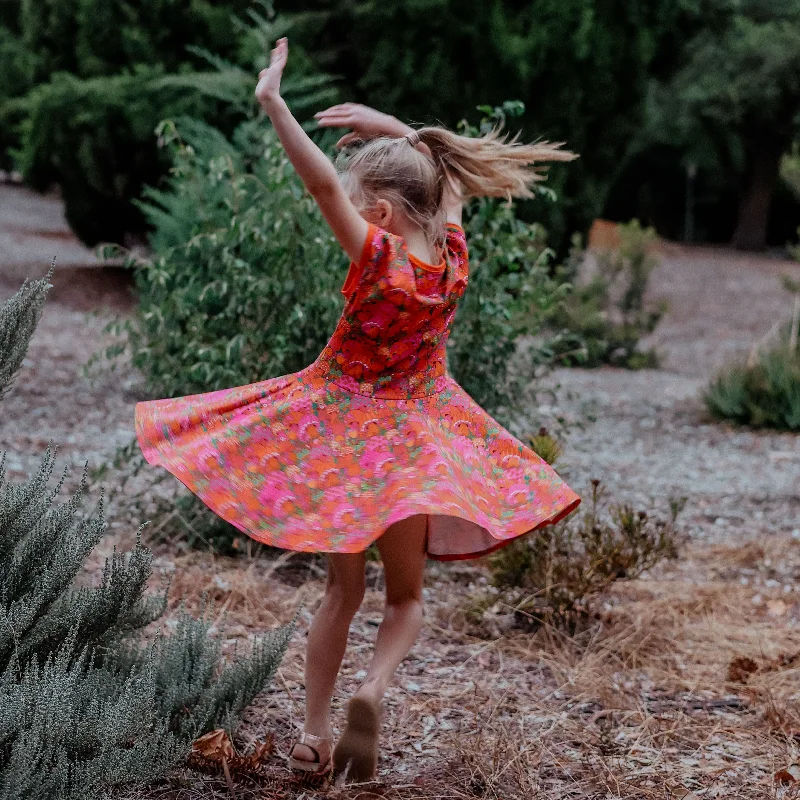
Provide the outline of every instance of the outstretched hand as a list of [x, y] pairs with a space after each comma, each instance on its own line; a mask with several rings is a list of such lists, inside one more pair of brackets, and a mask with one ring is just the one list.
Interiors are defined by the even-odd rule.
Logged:
[[270, 66], [259, 73], [259, 80], [255, 92], [256, 97], [260, 105], [266, 110], [271, 100], [280, 96], [280, 82], [288, 57], [288, 39], [284, 37], [276, 41], [276, 46], [271, 52]]
[[336, 144], [336, 148], [341, 148], [356, 140], [364, 140], [380, 136], [402, 137], [414, 130], [409, 126], [405, 125], [394, 117], [362, 104], [354, 103], [345, 103], [336, 105], [315, 114], [315, 118], [321, 127], [345, 127], [354, 129], [340, 138]]

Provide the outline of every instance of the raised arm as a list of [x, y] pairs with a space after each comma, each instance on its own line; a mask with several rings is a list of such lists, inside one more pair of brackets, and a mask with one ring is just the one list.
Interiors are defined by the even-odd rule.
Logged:
[[308, 136], [291, 113], [280, 93], [280, 81], [288, 56], [288, 40], [282, 37], [277, 43], [271, 54], [270, 66], [259, 74], [259, 81], [255, 93], [259, 103], [269, 116], [288, 157], [301, 179], [318, 204], [323, 215], [340, 244], [352, 260], [357, 262], [361, 256], [368, 229], [368, 223], [362, 218], [342, 187], [333, 164]]
[[[368, 139], [378, 136], [401, 137], [413, 132], [413, 128], [390, 115], [364, 105], [355, 103], [346, 103], [333, 106], [314, 115], [321, 127], [349, 127], [353, 130], [341, 137], [337, 143], [338, 149], [357, 139]], [[452, 176], [447, 174], [443, 200], [448, 222], [461, 225], [463, 200], [460, 183]], [[431, 152], [424, 143], [418, 143], [417, 148], [429, 156]]]

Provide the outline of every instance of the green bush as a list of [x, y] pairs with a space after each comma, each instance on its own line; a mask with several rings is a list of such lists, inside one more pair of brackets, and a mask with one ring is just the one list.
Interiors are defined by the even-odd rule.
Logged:
[[14, 106], [23, 109], [20, 149], [17, 154], [17, 164], [27, 183], [37, 190], [44, 190], [55, 183], [61, 186], [67, 220], [74, 231], [85, 243], [94, 244], [102, 240], [122, 241], [126, 233], [144, 230], [143, 216], [131, 203], [131, 198], [139, 196], [144, 185], [158, 182], [169, 164], [159, 152], [154, 131], [160, 120], [172, 114], [206, 114], [211, 102], [196, 93], [188, 93], [177, 87], [162, 85], [163, 72], [158, 68], [143, 67], [130, 74], [82, 80], [67, 73], [57, 73], [48, 83], [40, 85]]
[[[540, 333], [544, 322], [568, 295], [569, 285], [561, 275], [553, 277], [551, 265], [553, 253], [547, 246], [547, 233], [541, 225], [524, 222], [518, 217], [513, 204], [491, 199], [479, 199], [467, 204], [464, 210], [464, 226], [469, 250], [470, 270], [469, 288], [460, 302], [448, 346], [448, 364], [454, 377], [476, 401], [503, 424], [507, 426], [514, 413], [524, 412], [527, 400], [524, 388], [534, 375], [536, 367], [550, 364], [553, 353], [551, 340], [545, 338], [529, 351], [526, 369], [515, 371], [512, 367], [520, 336]], [[461, 122], [460, 133], [476, 136], [499, 124], [505, 127], [508, 117], [518, 117], [525, 109], [519, 101], [508, 101], [499, 107], [480, 106], [483, 116], [477, 127]], [[555, 195], [545, 187], [538, 187], [539, 196], [553, 200]]]
[[773, 345], [766, 349], [764, 341], [755, 345], [745, 363], [737, 364], [722, 370], [711, 382], [702, 395], [706, 407], [715, 418], [753, 427], [795, 431], [800, 429], [800, 283], [785, 274], [783, 281], [786, 290], [794, 294], [795, 300], [791, 322], [781, 325], [779, 321], [768, 336], [777, 335]]
[[[169, 159], [158, 149], [155, 129], [160, 121], [185, 115], [210, 121], [228, 134], [258, 106], [252, 96], [256, 74], [269, 54], [266, 42], [285, 29], [285, 23], [270, 12], [266, 16], [250, 11], [248, 25], [231, 17], [253, 4], [240, 0], [218, 6], [202, 0], [149, 0], [141, 5], [107, 0], [74, 0], [69, 7], [51, 0], [32, 0], [24, 6], [22, 39], [10, 37], [15, 47], [21, 40], [34, 55], [33, 66], [23, 59], [15, 69], [33, 70], [35, 87], [24, 96], [0, 104], [0, 138], [18, 144], [11, 153], [26, 182], [41, 191], [53, 184], [60, 186], [69, 225], [86, 244], [93, 245], [101, 241], [125, 242], [126, 234], [142, 235], [146, 229], [144, 217], [134, 203], [145, 185], [157, 186], [169, 168]], [[299, 85], [308, 98], [332, 97], [331, 89], [319, 92], [320, 77], [297, 76], [307, 62], [299, 52], [299, 64], [286, 79], [289, 96]]]
[[168, 122], [159, 132], [173, 159], [173, 171], [165, 190], [147, 190], [141, 207], [155, 230], [151, 238], [153, 259], [138, 264], [136, 275], [139, 304], [134, 322], [126, 327], [134, 364], [144, 373], [155, 396], [175, 396], [247, 384], [301, 370], [317, 357], [331, 335], [343, 307], [339, 291], [348, 261], [290, 164], [273, 130], [261, 121], [248, 121], [237, 130], [232, 142], [204, 123], [186, 119], [178, 127]]
[[34, 55], [25, 48], [19, 36], [0, 22], [0, 169], [10, 170], [13, 166], [10, 149], [19, 146], [18, 126], [22, 112], [18, 105], [12, 101], [24, 94], [34, 85]]
[[559, 626], [572, 631], [591, 614], [595, 598], [618, 580], [635, 578], [661, 561], [677, 555], [676, 519], [684, 504], [684, 500], [671, 500], [669, 516], [662, 519], [624, 503], [607, 508], [599, 480], [593, 480], [591, 499], [585, 512], [574, 515], [565, 521], [514, 541], [490, 556], [493, 589], [476, 597], [467, 610], [468, 619], [484, 632], [494, 633], [497, 627], [492, 624], [492, 613], [506, 617], [506, 627], [531, 631], [544, 624]]
[[665, 306], [649, 307], [644, 298], [649, 278], [658, 261], [650, 252], [657, 235], [652, 228], [642, 228], [638, 220], [619, 226], [621, 243], [619, 249], [600, 252], [597, 257], [597, 272], [587, 281], [581, 282], [580, 269], [585, 257], [579, 237], [574, 237], [570, 256], [558, 272], [562, 280], [570, 282], [575, 288], [550, 316], [547, 324], [561, 333], [556, 350], [557, 359], [567, 366], [596, 367], [605, 364], [633, 369], [658, 366], [658, 357], [654, 351], [642, 351], [639, 347], [640, 339], [654, 330], [664, 313]]
[[719, 419], [759, 428], [772, 428], [800, 432], [800, 350], [784, 342], [752, 359], [748, 363], [727, 368], [715, 377], [704, 393], [703, 398], [706, 406], [713, 416]]
[[175, 71], [193, 60], [186, 50], [189, 45], [207, 48], [224, 56], [233, 56], [237, 51], [241, 30], [231, 21], [234, 15], [241, 14], [254, 5], [252, 0], [223, 0], [213, 3], [208, 0], [140, 0], [134, 3], [127, 0], [24, 0], [20, 5], [19, 23], [21, 39], [27, 50], [36, 57], [36, 82], [46, 82], [54, 72], [67, 71], [80, 78], [115, 75], [142, 64], [161, 67], [167, 71]]
[[[55, 462], [55, 449], [50, 445], [36, 473], [26, 482], [15, 484], [5, 478], [5, 452], [0, 457], [0, 775], [0, 799], [5, 800], [99, 800], [111, 787], [153, 780], [187, 757], [194, 738], [223, 724], [230, 728], [239, 714], [268, 683], [281, 660], [294, 626], [290, 624], [257, 639], [250, 650], [223, 660], [221, 640], [210, 635], [210, 619], [179, 613], [173, 633], [154, 638], [146, 629], [166, 612], [166, 594], [147, 594], [147, 586], [152, 574], [152, 555], [139, 539], [128, 553], [114, 552], [106, 561], [101, 580], [92, 581], [81, 575], [85, 561], [106, 531], [103, 497], [94, 509], [85, 509], [86, 469], [75, 492], [65, 503], [57, 500], [67, 472], [53, 490], [49, 485]], [[35, 328], [50, 284], [44, 279], [28, 283], [0, 309], [0, 373], [0, 392], [6, 392]]]

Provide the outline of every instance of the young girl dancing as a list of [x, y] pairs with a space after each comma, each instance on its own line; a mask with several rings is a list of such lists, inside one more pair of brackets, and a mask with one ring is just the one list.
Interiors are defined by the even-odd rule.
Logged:
[[[461, 224], [462, 198], [485, 196], [531, 196], [529, 185], [540, 177], [530, 165], [541, 160], [568, 160], [573, 156], [553, 145], [509, 142], [494, 132], [479, 138], [462, 137], [440, 127], [411, 128], [392, 117], [358, 104], [337, 105], [315, 115], [321, 126], [352, 128], [337, 144], [343, 149], [335, 168], [296, 122], [280, 94], [280, 81], [289, 51], [285, 38], [272, 51], [270, 67], [260, 73], [256, 94], [292, 163], [351, 262], [342, 290], [346, 304], [334, 333], [316, 361], [299, 372], [232, 389], [136, 404], [136, 433], [146, 459], [169, 470], [219, 515], [259, 542], [291, 550], [328, 553], [327, 589], [309, 630], [305, 671], [306, 711], [304, 731], [290, 751], [291, 768], [320, 774], [330, 767], [357, 780], [369, 779], [376, 771], [382, 697], [423, 625], [422, 588], [426, 557], [441, 560], [475, 558], [567, 515], [580, 499], [547, 464], [482, 410], [447, 372], [444, 351], [457, 304], [468, 283], [468, 250]], [[365, 586], [365, 550], [375, 541], [385, 569], [386, 606], [367, 676], [348, 705], [346, 726], [333, 751], [330, 705], [352, 618], [362, 602]]]

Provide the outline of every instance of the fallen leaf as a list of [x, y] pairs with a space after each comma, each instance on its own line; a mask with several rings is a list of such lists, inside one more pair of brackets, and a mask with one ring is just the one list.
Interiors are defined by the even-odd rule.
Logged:
[[198, 738], [193, 744], [193, 753], [209, 761], [220, 762], [224, 759], [230, 760], [236, 755], [235, 751], [226, 731], [223, 729], [217, 729]]
[[795, 763], [786, 768], [776, 772], [774, 777], [776, 783], [795, 783], [800, 781], [800, 764]]
[[748, 676], [758, 671], [758, 664], [752, 659], [748, 657], [737, 657], [730, 662], [727, 673], [727, 680], [730, 682], [747, 683]]

